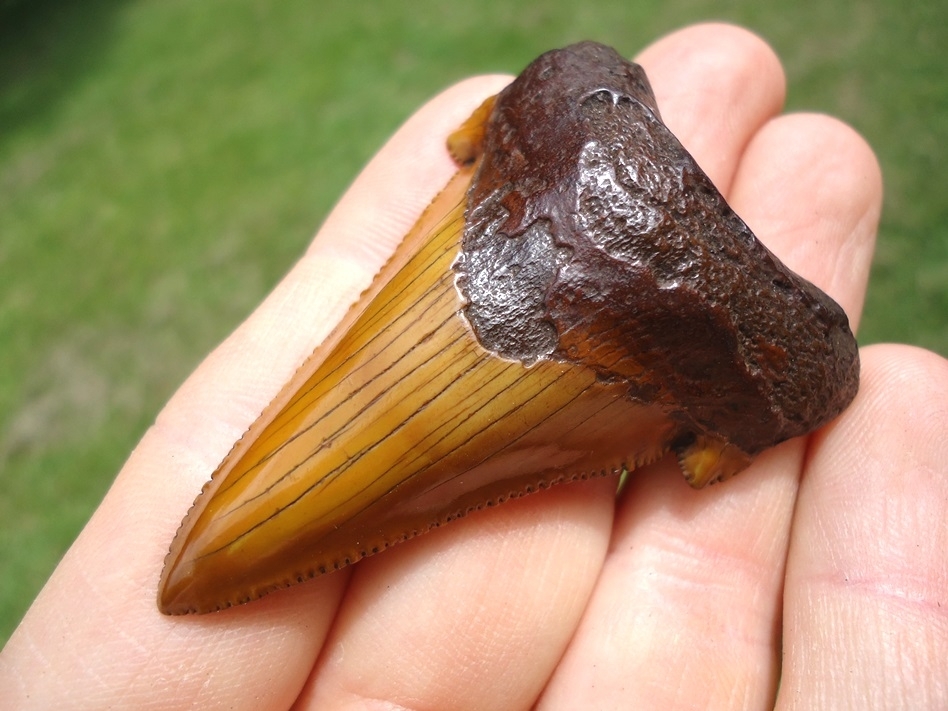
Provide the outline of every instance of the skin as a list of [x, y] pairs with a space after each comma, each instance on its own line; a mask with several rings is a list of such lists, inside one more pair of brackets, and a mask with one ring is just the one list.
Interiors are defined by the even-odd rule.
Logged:
[[[421, 109], [380, 152], [341, 201], [301, 261], [253, 315], [202, 364], [168, 404], [130, 457], [108, 495], [42, 591], [0, 657], [0, 705], [5, 708], [454, 709], [679, 709], [946, 708], [948, 700], [948, 438], [948, 362], [905, 345], [864, 348], [862, 389], [851, 407], [824, 431], [768, 451], [735, 480], [698, 493], [689, 489], [670, 460], [637, 472], [617, 502], [612, 479], [560, 487], [476, 514], [351, 568], [223, 613], [182, 619], [161, 616], [153, 600], [162, 561], [183, 513], [220, 459], [357, 295], [453, 169], [442, 140], [508, 78], [482, 77], [454, 86]], [[782, 70], [772, 51], [756, 37], [734, 27], [704, 24], [660, 39], [641, 54], [665, 120], [762, 240], [791, 267], [830, 293], [858, 323], [881, 202], [881, 179], [873, 153], [852, 130], [825, 115], [779, 115], [785, 90]]]

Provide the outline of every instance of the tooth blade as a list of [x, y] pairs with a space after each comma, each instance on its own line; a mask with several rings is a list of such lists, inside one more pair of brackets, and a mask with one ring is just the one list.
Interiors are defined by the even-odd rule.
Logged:
[[167, 613], [204, 612], [236, 604], [344, 565], [480, 507], [564, 480], [618, 471], [658, 457], [666, 448], [673, 428], [662, 408], [629, 401], [623, 385], [601, 383], [588, 368], [545, 361], [530, 367], [502, 359], [482, 349], [459, 313], [461, 306], [451, 270], [462, 231], [464, 174], [447, 188], [386, 268], [392, 275], [363, 297], [362, 302], [228, 455], [186, 519], [173, 544], [160, 584], [160, 608]]

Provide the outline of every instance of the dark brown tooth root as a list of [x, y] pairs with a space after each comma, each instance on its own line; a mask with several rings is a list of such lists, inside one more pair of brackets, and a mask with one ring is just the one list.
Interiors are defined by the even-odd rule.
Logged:
[[[667, 405], [681, 430], [674, 445], [684, 466], [708, 470], [714, 480], [748, 464], [750, 457], [783, 440], [814, 430], [837, 415], [854, 397], [858, 381], [858, 352], [844, 310], [816, 287], [790, 271], [759, 242], [661, 120], [644, 70], [602, 45], [585, 43], [543, 55], [497, 97], [484, 139], [483, 156], [470, 189], [458, 284], [466, 303], [464, 312], [482, 346], [499, 355], [529, 363], [546, 358], [592, 368], [603, 379], [628, 383], [628, 397]], [[708, 478], [686, 471], [693, 484], [703, 484]]]

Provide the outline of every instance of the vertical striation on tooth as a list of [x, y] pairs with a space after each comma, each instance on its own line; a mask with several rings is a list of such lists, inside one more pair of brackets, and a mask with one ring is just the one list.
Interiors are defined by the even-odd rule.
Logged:
[[563, 481], [620, 471], [657, 458], [666, 448], [671, 428], [664, 408], [630, 401], [620, 386], [599, 383], [593, 371], [547, 360], [527, 370], [521, 363], [498, 358], [480, 346], [462, 317], [451, 265], [458, 253], [469, 172], [461, 171], [437, 199], [342, 326], [297, 374], [225, 459], [187, 517], [173, 542], [161, 581], [159, 605], [165, 613], [208, 612], [262, 596], [268, 592], [338, 568], [481, 507]]
[[733, 475], [765, 447], [816, 428], [836, 415], [855, 394], [859, 361], [843, 310], [813, 286], [790, 272], [756, 240], [662, 123], [643, 70], [601, 45], [585, 43], [543, 55], [497, 97], [487, 100], [448, 142], [461, 167], [327, 341], [310, 357], [217, 468], [174, 537], [159, 584], [159, 608], [168, 615], [219, 610], [335, 569], [479, 508], [561, 482], [631, 469], [674, 449], [692, 486]]

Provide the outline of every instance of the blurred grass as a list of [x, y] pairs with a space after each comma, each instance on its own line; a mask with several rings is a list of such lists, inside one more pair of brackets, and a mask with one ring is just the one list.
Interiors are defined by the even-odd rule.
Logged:
[[199, 360], [251, 310], [298, 255], [334, 201], [384, 139], [426, 98], [457, 79], [476, 72], [516, 72], [543, 50], [591, 37], [631, 54], [663, 33], [697, 20], [724, 19], [744, 24], [765, 37], [784, 59], [790, 82], [789, 108], [838, 114], [867, 137], [880, 155], [886, 178], [886, 205], [860, 341], [905, 340], [948, 354], [948, 216], [945, 199], [948, 117], [944, 48], [948, 45], [948, 5], [937, 0], [904, 4], [883, 0], [848, 3], [802, 0], [780, 7], [744, 0], [713, 3], [696, 0], [627, 0], [455, 3], [431, 0], [374, 3], [243, 0], [87, 0], [83, 3], [25, 0], [0, 9], [0, 638], [5, 640], [161, 405]]

